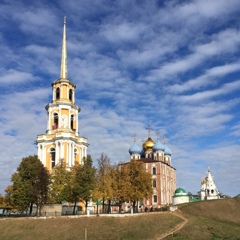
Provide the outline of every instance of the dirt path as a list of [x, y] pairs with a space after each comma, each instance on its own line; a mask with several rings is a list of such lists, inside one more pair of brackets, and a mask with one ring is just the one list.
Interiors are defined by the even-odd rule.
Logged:
[[185, 226], [186, 223], [187, 225], [188, 219], [184, 217], [181, 211], [178, 210], [171, 213], [183, 219], [184, 221], [173, 228], [169, 230], [165, 233], [161, 234], [156, 240], [160, 240], [163, 239], [168, 236], [173, 234], [174, 233], [178, 231]]

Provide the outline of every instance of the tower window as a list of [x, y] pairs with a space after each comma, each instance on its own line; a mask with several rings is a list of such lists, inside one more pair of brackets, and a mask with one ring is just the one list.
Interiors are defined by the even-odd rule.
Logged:
[[56, 100], [60, 99], [60, 89], [59, 86], [56, 90]]
[[153, 175], [156, 175], [156, 169], [157, 168], [153, 167], [152, 172]]
[[74, 164], [76, 164], [76, 161], [77, 149], [74, 149]]
[[152, 183], [154, 189], [155, 187], [156, 189], [156, 180], [154, 179]]
[[73, 131], [74, 127], [74, 115], [71, 115], [71, 128]]
[[51, 148], [50, 151], [51, 167], [53, 169], [54, 168], [56, 163], [55, 158], [55, 149], [53, 148]]
[[157, 195], [154, 195], [154, 203], [157, 203]]
[[69, 100], [72, 101], [72, 89], [70, 89], [69, 92]]
[[57, 129], [58, 127], [58, 114], [56, 113], [54, 113], [54, 122], [53, 129]]

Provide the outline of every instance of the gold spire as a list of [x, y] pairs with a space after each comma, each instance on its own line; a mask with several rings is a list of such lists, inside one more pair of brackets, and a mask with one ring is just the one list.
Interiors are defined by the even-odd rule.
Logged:
[[64, 17], [63, 35], [62, 44], [62, 49], [61, 64], [60, 75], [60, 79], [66, 79], [68, 78], [67, 63], [67, 56], [66, 39], [66, 17]]

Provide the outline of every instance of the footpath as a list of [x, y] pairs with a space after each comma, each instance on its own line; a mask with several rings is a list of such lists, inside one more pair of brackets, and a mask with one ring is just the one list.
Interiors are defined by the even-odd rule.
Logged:
[[185, 218], [182, 212], [178, 210], [175, 211], [171, 213], [183, 219], [184, 221], [181, 223], [177, 225], [173, 228], [162, 234], [157, 238], [156, 239], [156, 240], [160, 240], [165, 238], [166, 237], [170, 235], [174, 235], [172, 234], [180, 230], [181, 229], [187, 224], [188, 220], [189, 219]]

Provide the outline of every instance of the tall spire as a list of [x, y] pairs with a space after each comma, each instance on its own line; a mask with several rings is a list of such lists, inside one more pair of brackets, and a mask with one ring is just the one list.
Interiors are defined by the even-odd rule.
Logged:
[[67, 79], [68, 77], [67, 60], [67, 55], [66, 38], [66, 17], [64, 17], [63, 35], [62, 44], [62, 49], [61, 64], [60, 75], [60, 79]]

